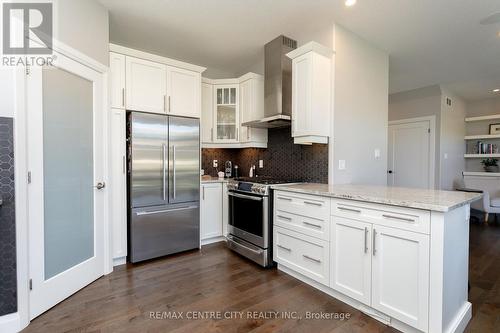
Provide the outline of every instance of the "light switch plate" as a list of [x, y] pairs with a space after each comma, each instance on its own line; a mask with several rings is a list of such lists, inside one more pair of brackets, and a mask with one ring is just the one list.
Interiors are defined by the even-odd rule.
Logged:
[[259, 168], [263, 168], [264, 166], [262, 158], [260, 161], [259, 159]]
[[344, 160], [339, 160], [339, 164], [338, 169], [341, 170], [345, 170], [346, 168], [346, 161]]
[[375, 159], [379, 159], [381, 156], [381, 150], [379, 149], [375, 149], [374, 151], [374, 155]]

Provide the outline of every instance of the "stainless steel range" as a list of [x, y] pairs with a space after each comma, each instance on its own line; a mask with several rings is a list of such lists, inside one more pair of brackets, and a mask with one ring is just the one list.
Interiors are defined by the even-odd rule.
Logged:
[[272, 255], [272, 192], [270, 188], [273, 185], [295, 183], [297, 182], [258, 177], [254, 178], [248, 178], [244, 177], [228, 181], [229, 209], [229, 221], [227, 241], [227, 247], [242, 255], [265, 267], [269, 267], [273, 266]]

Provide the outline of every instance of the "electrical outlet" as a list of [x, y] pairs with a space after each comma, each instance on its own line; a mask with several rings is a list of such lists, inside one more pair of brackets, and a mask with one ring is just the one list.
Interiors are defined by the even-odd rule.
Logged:
[[346, 161], [344, 160], [339, 160], [339, 164], [338, 169], [341, 170], [345, 170], [346, 168]]
[[213, 160], [213, 167], [216, 168], [218, 167], [218, 160]]
[[262, 158], [260, 161], [259, 159], [259, 164], [258, 162], [259, 168], [263, 168], [264, 166]]

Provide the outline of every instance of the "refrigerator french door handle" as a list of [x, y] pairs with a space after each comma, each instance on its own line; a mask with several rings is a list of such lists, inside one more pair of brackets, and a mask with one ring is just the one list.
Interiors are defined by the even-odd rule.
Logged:
[[175, 201], [176, 197], [176, 147], [174, 144], [172, 147], [173, 160], [172, 163], [173, 167], [172, 171], [173, 173], [172, 177], [173, 185], [172, 183], [173, 189], [173, 198]]
[[166, 144], [162, 144], [162, 159], [163, 163], [162, 168], [162, 180], [163, 188], [162, 193], [164, 202], [166, 199], [166, 163], [167, 165], [166, 156]]

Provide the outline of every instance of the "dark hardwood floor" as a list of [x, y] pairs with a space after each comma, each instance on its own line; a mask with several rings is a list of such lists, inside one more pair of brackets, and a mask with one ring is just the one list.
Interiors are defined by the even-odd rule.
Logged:
[[[194, 251], [147, 262], [139, 265], [117, 267], [112, 274], [101, 278], [35, 319], [23, 332], [312, 332], [395, 332], [397, 331], [275, 269], [266, 270], [225, 249], [221, 243], [203, 247], [202, 251]], [[470, 299], [473, 304], [473, 317], [466, 332], [500, 332], [500, 228], [498, 224], [486, 226], [471, 224], [470, 286]], [[239, 314], [241, 310], [245, 317], [248, 311], [287, 311], [304, 316], [305, 312], [350, 313], [349, 320], [325, 319], [244, 318], [226, 319], [206, 319], [190, 320], [185, 317], [190, 312], [216, 311]], [[164, 313], [177, 314], [181, 312], [185, 318], [173, 319], [161, 319]], [[151, 312], [159, 312], [160, 319], [151, 318]]]

